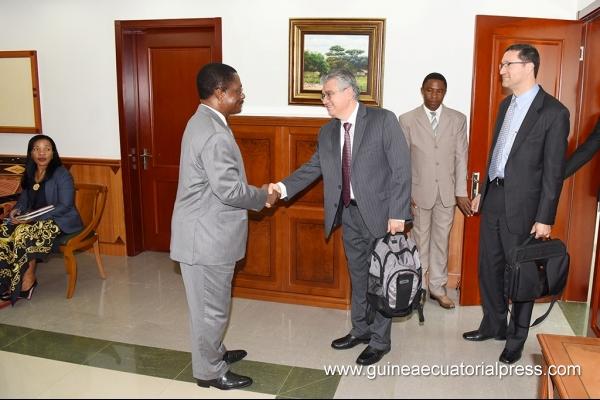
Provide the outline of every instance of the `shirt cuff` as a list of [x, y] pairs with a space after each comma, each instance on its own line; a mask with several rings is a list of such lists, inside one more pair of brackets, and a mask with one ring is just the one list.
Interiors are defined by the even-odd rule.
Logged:
[[282, 198], [282, 199], [287, 197], [287, 190], [285, 185], [281, 182], [277, 182], [277, 184], [280, 190], [280, 198]]

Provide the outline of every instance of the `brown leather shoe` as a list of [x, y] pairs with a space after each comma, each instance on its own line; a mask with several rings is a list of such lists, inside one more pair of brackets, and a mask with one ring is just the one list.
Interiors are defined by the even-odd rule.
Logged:
[[442, 308], [449, 309], [455, 308], [455, 304], [454, 303], [447, 295], [437, 296], [431, 293], [430, 294], [430, 298], [437, 301]]

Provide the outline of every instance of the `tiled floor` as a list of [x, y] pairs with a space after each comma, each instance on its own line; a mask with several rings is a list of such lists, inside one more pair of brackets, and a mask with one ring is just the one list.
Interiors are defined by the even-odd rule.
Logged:
[[[66, 284], [62, 259], [56, 258], [38, 268], [39, 285], [31, 301], [20, 300], [15, 306], [0, 310], [0, 397], [46, 398], [50, 397], [205, 398], [255, 397], [306, 398], [460, 398], [535, 398], [539, 378], [535, 376], [481, 376], [484, 368], [495, 368], [503, 342], [492, 341], [473, 343], [462, 340], [461, 332], [477, 328], [481, 315], [480, 307], [459, 307], [446, 311], [430, 300], [425, 306], [425, 324], [420, 326], [416, 317], [394, 322], [392, 330], [392, 351], [376, 366], [362, 370], [361, 374], [327, 375], [326, 366], [357, 366], [354, 362], [362, 347], [339, 352], [330, 348], [331, 339], [347, 334], [350, 328], [349, 311], [343, 311], [234, 298], [231, 319], [225, 341], [230, 349], [242, 348], [248, 350], [249, 356], [232, 367], [235, 372], [252, 376], [256, 382], [246, 390], [224, 392], [200, 388], [193, 383], [190, 364], [188, 314], [181, 278], [176, 264], [168, 259], [167, 254], [147, 252], [133, 258], [104, 256], [108, 279], [104, 281], [98, 277], [93, 257], [86, 254], [79, 255], [80, 272], [75, 296], [70, 300], [65, 299]], [[571, 335], [582, 332], [585, 305], [564, 303], [554, 309], [546, 322], [532, 329], [519, 365], [540, 364], [540, 353], [535, 334], [541, 332]], [[415, 375], [416, 367], [441, 368], [441, 372], [451, 376]], [[540, 315], [547, 305], [536, 305], [534, 315]], [[400, 367], [410, 368], [412, 373], [400, 372]], [[476, 368], [480, 376], [472, 376]], [[456, 290], [450, 295], [456, 299]]]

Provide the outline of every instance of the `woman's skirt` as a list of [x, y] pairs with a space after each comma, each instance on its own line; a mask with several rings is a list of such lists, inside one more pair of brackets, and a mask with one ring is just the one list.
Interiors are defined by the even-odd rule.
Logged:
[[17, 300], [21, 290], [21, 279], [29, 265], [29, 261], [35, 259], [45, 259], [47, 255], [51, 252], [55, 239], [62, 232], [57, 224], [52, 220], [43, 220], [31, 223], [14, 225], [4, 223], [0, 224], [0, 294], [10, 294], [10, 299], [13, 305]]

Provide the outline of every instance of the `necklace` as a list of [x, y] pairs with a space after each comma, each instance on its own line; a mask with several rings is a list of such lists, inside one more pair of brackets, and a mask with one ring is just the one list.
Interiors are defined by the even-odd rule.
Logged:
[[33, 190], [35, 191], [39, 190], [40, 186], [40, 183], [43, 179], [45, 175], [45, 169], [40, 175], [38, 179], [37, 176], [38, 174], [36, 170], [36, 174], [35, 183], [32, 187]]

